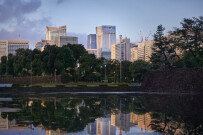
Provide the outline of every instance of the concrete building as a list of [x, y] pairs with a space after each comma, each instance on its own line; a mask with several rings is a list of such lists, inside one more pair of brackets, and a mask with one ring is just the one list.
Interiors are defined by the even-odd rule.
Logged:
[[40, 42], [36, 42], [35, 44], [35, 48], [39, 50], [42, 50], [40, 49], [44, 48], [44, 46], [49, 45], [55, 45], [58, 43], [54, 40], [41, 40]]
[[97, 43], [96, 38], [96, 34], [89, 34], [87, 38], [87, 49], [97, 49]]
[[114, 44], [116, 44], [116, 28], [115, 26], [105, 25], [104, 26], [100, 26], [96, 27], [96, 32], [97, 48], [97, 57], [103, 57], [107, 59], [110, 59], [111, 57], [111, 46]]
[[138, 43], [138, 58], [139, 60], [143, 60], [149, 62], [150, 60], [151, 55], [153, 51], [152, 49], [153, 47], [154, 41], [153, 40], [149, 40], [144, 42]]
[[138, 43], [138, 60], [145, 60], [145, 42], [140, 42], [142, 43]]
[[112, 125], [111, 124], [111, 119], [109, 118], [97, 118], [96, 121], [96, 135], [116, 135], [116, 127]]
[[129, 131], [130, 129], [130, 114], [129, 113], [125, 114], [120, 112], [118, 113], [112, 113], [111, 116], [111, 124], [112, 126], [116, 126], [117, 129], [124, 131]]
[[128, 38], [122, 39], [122, 35], [120, 35], [120, 39], [116, 44], [111, 46], [111, 59], [122, 60], [122, 61], [126, 60], [130, 61], [131, 54], [130, 50], [131, 46], [130, 39]]
[[50, 27], [46, 26], [46, 40], [41, 40], [40, 42], [36, 42], [35, 47], [39, 50], [43, 51], [46, 45], [55, 45], [59, 47], [61, 47], [68, 44], [78, 44], [78, 37], [66, 36], [66, 24], [65, 26], [55, 27]]
[[132, 46], [130, 53], [131, 51], [131, 62], [133, 62], [137, 60], [138, 60], [138, 46], [134, 46], [133, 48]]
[[89, 53], [87, 54], [94, 54], [96, 57], [97, 53], [97, 49], [87, 49], [85, 50]]
[[93, 122], [88, 124], [88, 130], [87, 130], [89, 135], [96, 135], [97, 130], [96, 132], [97, 128], [97, 121], [95, 121]]
[[0, 58], [3, 56], [8, 56], [8, 54], [12, 54], [14, 55], [16, 54], [16, 50], [21, 48], [25, 49], [29, 49], [29, 41], [25, 41], [11, 40], [0, 40]]
[[66, 36], [66, 25], [64, 26], [56, 27], [52, 27], [46, 26], [46, 40], [58, 40], [58, 37], [62, 36]]
[[60, 36], [59, 38], [58, 36], [57, 45], [59, 47], [61, 47], [68, 44], [78, 44], [78, 37], [62, 36]]

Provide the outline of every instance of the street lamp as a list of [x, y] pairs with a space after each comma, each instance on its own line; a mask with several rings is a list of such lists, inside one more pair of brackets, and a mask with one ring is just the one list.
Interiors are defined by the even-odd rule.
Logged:
[[114, 72], [114, 84], [115, 82], [115, 70]]
[[30, 64], [31, 66], [30, 69], [31, 67], [30, 77], [31, 75], [30, 80], [30, 85], [32, 86], [32, 49], [31, 52], [31, 56], [30, 54], [31, 58], [30, 56], [31, 62]]
[[121, 66], [122, 60], [120, 58], [120, 83], [122, 81], [122, 77]]
[[56, 73], [57, 69], [55, 69], [55, 84], [56, 82]]
[[104, 65], [105, 67], [105, 81], [106, 79], [106, 64]]

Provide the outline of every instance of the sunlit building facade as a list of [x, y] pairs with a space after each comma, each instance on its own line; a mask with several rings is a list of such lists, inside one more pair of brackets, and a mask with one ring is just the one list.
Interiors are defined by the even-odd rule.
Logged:
[[116, 28], [115, 26], [105, 25], [104, 26], [100, 26], [96, 27], [96, 32], [97, 48], [97, 57], [103, 57], [107, 59], [111, 59], [111, 46], [114, 44], [116, 44]]
[[58, 37], [62, 36], [66, 36], [66, 25], [64, 26], [56, 27], [52, 27], [46, 26], [46, 40], [58, 40]]
[[139, 60], [143, 60], [149, 62], [150, 62], [150, 58], [153, 52], [153, 48], [152, 50], [154, 42], [153, 40], [149, 40], [144, 42], [138, 43], [138, 58]]
[[97, 49], [87, 49], [85, 50], [89, 53], [87, 54], [94, 54], [96, 57], [97, 53]]
[[111, 46], [111, 59], [120, 60], [124, 61], [125, 60], [131, 61], [130, 60], [130, 54], [131, 56], [130, 51], [131, 46], [130, 39], [128, 38], [122, 39], [122, 35], [120, 35], [120, 39], [116, 44]]
[[0, 58], [3, 56], [8, 56], [8, 54], [12, 54], [14, 55], [16, 54], [16, 50], [21, 49], [19, 48], [25, 49], [29, 49], [29, 41], [12, 40], [11, 40], [0, 40]]
[[138, 46], [134, 46], [133, 48], [132, 46], [130, 53], [131, 51], [131, 60], [129, 61], [133, 62], [137, 60], [138, 60]]
[[153, 52], [153, 47], [154, 41], [153, 40], [149, 40], [145, 42], [145, 61], [150, 62], [150, 58]]
[[65, 45], [72, 44], [78, 44], [78, 37], [66, 36], [66, 24], [65, 26], [55, 27], [50, 27], [46, 26], [46, 40], [41, 40], [40, 42], [36, 42], [35, 47], [37, 49], [43, 51], [45, 47], [45, 46], [50, 45], [55, 45], [59, 47], [61, 47]]

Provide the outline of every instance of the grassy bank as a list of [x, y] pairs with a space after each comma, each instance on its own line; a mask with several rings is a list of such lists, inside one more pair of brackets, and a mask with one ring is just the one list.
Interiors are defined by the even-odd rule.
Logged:
[[13, 85], [13, 87], [113, 87], [128, 86], [140, 86], [140, 84], [138, 83], [98, 83], [92, 82], [94, 83], [87, 82], [89, 83], [83, 82], [72, 82], [64, 84], [59, 83], [55, 84], [51, 83], [40, 83], [31, 85], [29, 84], [21, 84]]

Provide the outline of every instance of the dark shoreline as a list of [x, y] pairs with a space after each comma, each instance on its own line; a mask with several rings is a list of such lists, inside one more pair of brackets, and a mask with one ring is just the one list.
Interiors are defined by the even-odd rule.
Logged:
[[59, 95], [57, 96], [74, 95], [72, 94], [77, 95], [104, 95], [102, 96], [109, 95], [123, 95], [146, 94], [153, 94], [157, 95], [158, 94], [163, 95], [167, 95], [167, 94], [171, 95], [182, 94], [194, 94], [194, 95], [198, 94], [202, 94], [203, 93], [188, 91], [158, 91], [160, 90], [151, 91], [142, 89], [142, 87], [138, 86], [121, 86], [113, 87], [101, 86], [99, 87], [1, 87], [0, 89], [0, 93], [1, 97], [7, 97], [8, 95], [17, 96], [54, 96]]

